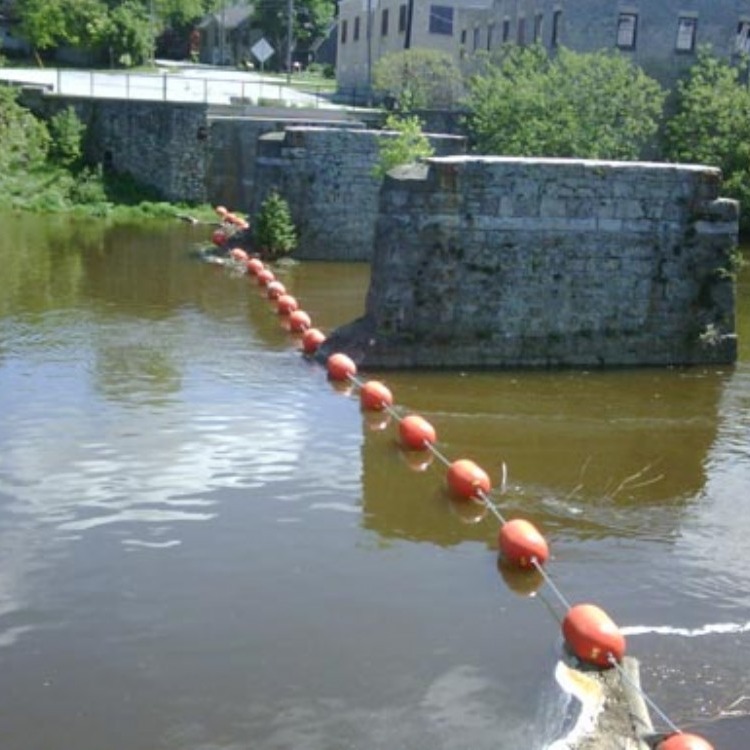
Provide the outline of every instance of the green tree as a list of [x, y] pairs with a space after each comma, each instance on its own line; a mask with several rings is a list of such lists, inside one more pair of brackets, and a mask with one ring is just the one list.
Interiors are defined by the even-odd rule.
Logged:
[[[335, 0], [294, 0], [294, 16], [292, 30], [292, 44], [293, 48], [299, 43], [307, 44], [326, 35], [334, 18], [336, 5]], [[287, 60], [288, 36], [288, 4], [286, 0], [261, 0], [255, 4], [254, 19], [262, 30], [264, 36], [276, 51], [276, 55], [271, 60], [271, 64], [278, 69], [284, 69]]]
[[[675, 113], [666, 124], [665, 150], [667, 158], [673, 161], [719, 166], [723, 174], [723, 194], [739, 200], [744, 207], [750, 206], [750, 91], [740, 80], [740, 70], [711, 55], [710, 50], [699, 50], [698, 60], [691, 68], [686, 79], [677, 83]], [[741, 226], [743, 233], [750, 231], [750, 217], [745, 210], [741, 215]]]
[[297, 242], [296, 233], [287, 201], [275, 191], [271, 191], [262, 204], [253, 228], [255, 242], [263, 254], [269, 257], [274, 258], [291, 253], [295, 249]]
[[489, 63], [484, 71], [473, 77], [470, 83], [467, 124], [479, 152], [491, 154], [617, 159], [630, 160], [640, 158], [646, 146], [651, 145], [659, 127], [665, 93], [658, 84], [622, 56], [604, 51], [579, 54], [562, 48], [553, 59], [539, 45], [526, 48], [513, 46], [503, 50], [499, 61]]
[[4, 176], [20, 170], [28, 171], [33, 170], [43, 165], [47, 157], [50, 140], [50, 136], [44, 123], [34, 117], [30, 111], [19, 104], [17, 100], [17, 91], [9, 87], [0, 87], [0, 185]]
[[399, 165], [412, 163], [433, 155], [434, 151], [428, 139], [423, 133], [421, 122], [417, 116], [403, 117], [388, 115], [383, 129], [389, 131], [394, 131], [397, 135], [381, 137], [378, 142], [379, 154], [379, 161], [374, 170], [375, 176], [382, 178], [389, 170]]
[[51, 138], [49, 157], [59, 164], [65, 167], [72, 167], [78, 165], [82, 156], [82, 147], [85, 128], [72, 106], [67, 107], [50, 118], [48, 127]]
[[406, 112], [420, 109], [453, 107], [462, 99], [464, 91], [461, 72], [450, 54], [436, 50], [416, 48], [390, 54], [379, 59], [373, 70], [373, 88], [383, 94], [394, 98], [399, 109]]
[[36, 51], [43, 51], [62, 45], [92, 49], [99, 48], [107, 21], [107, 5], [101, 0], [18, 0], [17, 12], [21, 22], [22, 32]]
[[125, 0], [112, 9], [108, 17], [108, 21], [102, 36], [102, 41], [112, 59], [124, 67], [129, 67], [145, 63], [150, 59], [153, 51], [154, 37], [158, 30], [146, 7], [138, 0]]

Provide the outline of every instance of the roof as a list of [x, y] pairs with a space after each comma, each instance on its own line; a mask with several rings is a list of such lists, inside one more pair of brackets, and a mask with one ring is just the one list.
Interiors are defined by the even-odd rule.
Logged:
[[215, 24], [228, 30], [235, 29], [251, 17], [254, 11], [254, 6], [246, 3], [242, 3], [225, 7], [221, 10], [204, 17], [198, 25], [198, 28], [205, 28], [211, 25]]

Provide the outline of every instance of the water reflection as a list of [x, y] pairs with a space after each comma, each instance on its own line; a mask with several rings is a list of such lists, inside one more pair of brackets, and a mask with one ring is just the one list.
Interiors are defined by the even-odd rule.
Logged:
[[[441, 447], [450, 459], [471, 458], [490, 473], [497, 488], [504, 461], [511, 476], [505, 495], [496, 496], [506, 515], [522, 514], [550, 530], [583, 538], [650, 535], [668, 540], [680, 524], [679, 507], [696, 496], [705, 485], [708, 454], [716, 439], [720, 399], [731, 373], [720, 370], [642, 371], [581, 375], [553, 373], [503, 374], [465, 374], [459, 380], [452, 374], [385, 375], [398, 402], [428, 419], [437, 428]], [[486, 540], [488, 532], [483, 526], [456, 528], [455, 514], [474, 523], [481, 520], [479, 511], [442, 502], [444, 512], [435, 512], [441, 479], [416, 477], [398, 468], [404, 457], [394, 443], [393, 432], [383, 437], [364, 428], [363, 458], [366, 523], [386, 537], [403, 537], [445, 544], [471, 539]], [[442, 464], [433, 470], [443, 475]]]
[[[205, 236], [188, 226], [81, 230], [20, 219], [6, 223], [10, 245], [0, 239], [0, 261], [12, 271], [0, 278], [0, 598], [4, 745], [11, 750], [63, 745], [86, 750], [102, 747], [343, 747], [542, 748], [560, 727], [564, 711], [551, 677], [559, 651], [558, 625], [539, 608], [546, 593], [537, 578], [497, 568], [496, 521], [477, 504], [455, 503], [444, 492], [444, 466], [430, 454], [406, 453], [398, 446], [395, 420], [359, 413], [356, 392], [338, 392], [318, 366], [303, 359], [260, 291], [223, 268], [197, 264], [188, 251]], [[729, 703], [750, 672], [737, 628], [686, 639], [675, 630], [747, 621], [744, 498], [748, 477], [748, 374], [743, 363], [735, 369], [598, 373], [388, 373], [383, 375], [400, 405], [433, 421], [446, 455], [476, 459], [497, 481], [503, 461], [511, 471], [503, 507], [537, 522], [552, 537], [552, 572], [565, 592], [599, 601], [633, 632], [632, 650], [645, 661], [647, 687], [677, 721]], [[307, 263], [283, 268], [284, 282], [325, 331], [359, 315], [368, 274], [362, 267]]]

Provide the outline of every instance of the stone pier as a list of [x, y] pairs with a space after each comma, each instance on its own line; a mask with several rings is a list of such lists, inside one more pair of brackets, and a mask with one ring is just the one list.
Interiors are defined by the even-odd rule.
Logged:
[[344, 351], [368, 368], [429, 367], [590, 367], [727, 363], [736, 360], [734, 276], [738, 228], [738, 203], [720, 197], [721, 172], [703, 165], [526, 158], [446, 156], [391, 171], [381, 188], [373, 250], [371, 283], [364, 317], [335, 331], [321, 351], [322, 356], [334, 350]]

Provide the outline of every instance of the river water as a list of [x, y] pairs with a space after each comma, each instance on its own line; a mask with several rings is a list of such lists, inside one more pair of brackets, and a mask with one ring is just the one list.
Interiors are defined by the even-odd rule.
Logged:
[[[0, 218], [0, 720], [3, 750], [156, 750], [490, 749], [543, 748], [560, 734], [567, 720], [552, 673], [561, 651], [559, 604], [545, 585], [534, 598], [522, 593], [526, 581], [497, 570], [495, 517], [445, 497], [443, 464], [426, 465], [398, 448], [396, 427], [361, 414], [355, 393], [331, 386], [321, 367], [306, 360], [254, 282], [194, 257], [208, 230], [171, 224], [110, 228], [92, 221], [5, 215]], [[750, 279], [739, 281], [740, 362], [734, 367], [543, 373], [381, 373], [400, 407], [430, 419], [446, 456], [478, 461], [497, 481], [505, 462], [509, 485], [499, 501], [507, 517], [522, 515], [542, 527], [552, 546], [549, 574], [570, 602], [596, 602], [625, 630], [647, 693], [680, 728], [698, 732], [724, 750], [747, 748], [750, 683], [750, 344]], [[307, 262], [280, 270], [280, 278], [324, 331], [360, 315], [368, 282], [368, 266]]]

